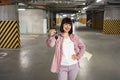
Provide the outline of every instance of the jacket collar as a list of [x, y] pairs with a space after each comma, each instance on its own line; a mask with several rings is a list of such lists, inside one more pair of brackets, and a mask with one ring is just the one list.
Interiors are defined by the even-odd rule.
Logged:
[[[71, 40], [74, 36], [74, 34], [70, 34], [70, 38]], [[62, 33], [58, 34], [62, 37], [63, 37]]]

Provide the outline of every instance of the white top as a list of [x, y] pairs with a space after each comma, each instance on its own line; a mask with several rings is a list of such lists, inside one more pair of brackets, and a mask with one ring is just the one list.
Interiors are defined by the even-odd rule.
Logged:
[[66, 65], [67, 66], [72, 65], [77, 63], [77, 60], [73, 60], [72, 57], [73, 54], [75, 54], [74, 47], [74, 43], [69, 39], [71, 38], [66, 38], [68, 39], [64, 39], [63, 42], [63, 47], [62, 45], [63, 49], [63, 53], [61, 63], [61, 65]]

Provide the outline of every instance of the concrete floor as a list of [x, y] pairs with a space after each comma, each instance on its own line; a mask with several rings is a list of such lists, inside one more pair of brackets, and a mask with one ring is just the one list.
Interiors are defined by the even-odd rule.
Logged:
[[[21, 35], [21, 43], [22, 47], [19, 49], [0, 49], [0, 53], [5, 53], [9, 54], [3, 57], [0, 54], [0, 80], [57, 80], [57, 75], [50, 72], [50, 66], [54, 51], [54, 49], [51, 49], [47, 47], [45, 42], [46, 40], [47, 35], [42, 35]], [[86, 44], [87, 50], [87, 51], [93, 55], [89, 62], [87, 59], [82, 60], [82, 63], [81, 68], [78, 75], [77, 80], [120, 80], [120, 61], [119, 63], [120, 55], [120, 35], [106, 35], [101, 32], [102, 31], [91, 30], [87, 30], [87, 31], [83, 29], [76, 32], [76, 34], [78, 34], [84, 42]]]

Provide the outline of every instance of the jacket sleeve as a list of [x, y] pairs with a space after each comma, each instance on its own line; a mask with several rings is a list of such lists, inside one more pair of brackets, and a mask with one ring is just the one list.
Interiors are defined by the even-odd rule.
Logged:
[[79, 50], [77, 54], [78, 58], [81, 59], [81, 58], [85, 52], [86, 47], [85, 46], [85, 45], [82, 40], [81, 41], [79, 37], [77, 37], [77, 42]]
[[48, 47], [54, 47], [56, 42], [56, 40], [54, 36], [50, 37], [48, 37], [46, 41]]

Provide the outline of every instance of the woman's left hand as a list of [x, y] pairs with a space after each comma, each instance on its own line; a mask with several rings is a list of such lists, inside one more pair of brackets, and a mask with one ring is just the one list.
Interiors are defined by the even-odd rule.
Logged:
[[78, 59], [78, 57], [75, 53], [74, 55], [73, 53], [72, 58], [74, 60]]

